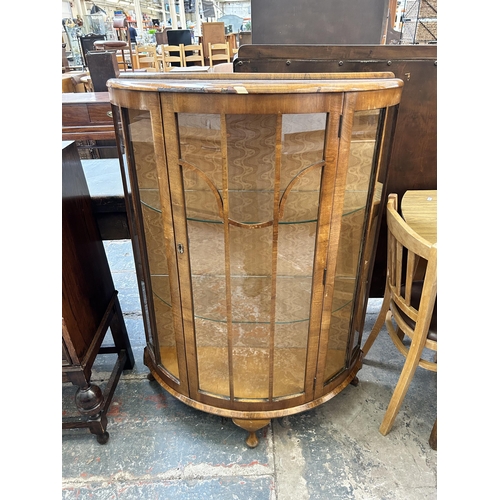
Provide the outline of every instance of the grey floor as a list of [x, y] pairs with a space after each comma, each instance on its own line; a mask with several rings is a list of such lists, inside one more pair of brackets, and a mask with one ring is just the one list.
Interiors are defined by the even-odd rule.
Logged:
[[[244, 442], [246, 432], [227, 420], [191, 408], [172, 397], [156, 383], [147, 379], [148, 370], [143, 365], [142, 354], [145, 343], [130, 241], [107, 241], [105, 246], [136, 360], [134, 369], [123, 373], [108, 412], [110, 440], [103, 446], [85, 429], [64, 430], [62, 440], [62, 499], [189, 499], [295, 500], [310, 499], [388, 499], [417, 500], [437, 498], [437, 453], [429, 447], [428, 440], [437, 412], [437, 378], [435, 373], [418, 369], [391, 432], [384, 438], [378, 430], [404, 360], [383, 329], [358, 374], [360, 384], [356, 387], [350, 385], [330, 401], [308, 412], [275, 420], [258, 433], [260, 442], [257, 448], [249, 449]], [[99, 356], [93, 372], [93, 380], [104, 387], [115, 360], [115, 355]], [[72, 414], [75, 387], [63, 383], [63, 414]], [[380, 299], [370, 299], [364, 338], [372, 327], [381, 304]]]

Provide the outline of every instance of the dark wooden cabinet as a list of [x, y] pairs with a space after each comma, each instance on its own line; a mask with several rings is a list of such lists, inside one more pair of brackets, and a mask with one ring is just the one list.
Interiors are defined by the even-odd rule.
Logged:
[[115, 140], [115, 132], [108, 92], [98, 92], [94, 93], [62, 93], [62, 140]]
[[[105, 443], [109, 436], [106, 430], [107, 422], [106, 413], [122, 370], [133, 368], [134, 359], [119, 302], [98, 228], [92, 212], [89, 192], [76, 146], [73, 141], [63, 141], [62, 147], [62, 382], [70, 382], [78, 387], [75, 397], [76, 405], [82, 417], [63, 420], [63, 428], [88, 427], [101, 443]], [[92, 367], [97, 354], [116, 353], [118, 357], [111, 376], [104, 392], [91, 381]], [[109, 329], [115, 345], [103, 346], [103, 340]]]
[[[240, 47], [234, 66], [235, 73], [281, 73], [285, 74], [306, 73], [331, 73], [374, 72], [389, 71], [405, 82], [400, 104], [394, 138], [394, 144], [388, 169], [387, 188], [388, 192], [397, 194], [400, 200], [407, 190], [426, 189], [437, 189], [437, 45], [287, 45], [255, 44]], [[386, 243], [387, 239], [385, 219], [383, 214], [383, 222], [378, 244], [370, 297], [383, 297], [386, 273]]]
[[316, 0], [312, 2], [303, 2], [303, 0], [251, 0], [252, 26], [252, 33], [253, 43], [260, 44], [307, 44], [311, 45], [324, 44], [379, 44], [384, 42], [388, 24], [388, 14], [389, 0]]

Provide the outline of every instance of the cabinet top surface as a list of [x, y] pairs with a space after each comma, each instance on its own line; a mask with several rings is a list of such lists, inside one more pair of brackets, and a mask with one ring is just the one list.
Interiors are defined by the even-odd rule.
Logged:
[[180, 77], [176, 75], [153, 74], [147, 77], [127, 77], [108, 80], [108, 87], [111, 92], [115, 89], [160, 92], [194, 92], [198, 93], [253, 94], [320, 93], [379, 90], [399, 88], [403, 86], [403, 82], [391, 73], [365, 73], [319, 74], [236, 74], [199, 74]]
[[62, 104], [92, 104], [109, 103], [109, 92], [99, 92], [95, 93], [91, 92], [82, 92], [80, 93], [62, 93]]

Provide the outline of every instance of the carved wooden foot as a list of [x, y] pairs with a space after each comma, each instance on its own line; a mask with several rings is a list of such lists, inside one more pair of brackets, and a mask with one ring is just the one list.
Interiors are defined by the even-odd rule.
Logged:
[[99, 444], [106, 444], [109, 439], [109, 434], [106, 430], [107, 424], [107, 419], [106, 415], [99, 414], [96, 418], [90, 418], [88, 422], [89, 429], [91, 433], [95, 435], [97, 440]]
[[356, 387], [358, 386], [359, 382], [359, 378], [356, 376], [355, 376], [350, 383], [352, 385]]
[[108, 442], [109, 438], [109, 434], [106, 430], [103, 434], [98, 434], [97, 433], [96, 438], [99, 444], [105, 444]]
[[259, 441], [256, 435], [256, 431], [264, 427], [270, 423], [270, 419], [260, 420], [256, 420], [242, 419], [232, 418], [233, 422], [238, 426], [248, 431], [249, 433], [245, 441], [248, 447], [254, 448], [258, 445]]
[[147, 379], [150, 381], [155, 381], [155, 379], [152, 373], [150, 371], [147, 376]]

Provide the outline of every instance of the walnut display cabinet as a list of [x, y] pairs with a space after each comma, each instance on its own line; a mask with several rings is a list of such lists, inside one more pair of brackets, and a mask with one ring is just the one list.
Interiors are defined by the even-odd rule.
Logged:
[[275, 418], [308, 410], [331, 399], [356, 378], [363, 360], [360, 345], [380, 211], [392, 135], [403, 84], [391, 74], [345, 74], [340, 75], [208, 74], [180, 78], [175, 75], [111, 79], [108, 84], [115, 122], [123, 127], [117, 139], [124, 144], [123, 176], [146, 334], [145, 363], [158, 383], [179, 400], [202, 411], [227, 417], [249, 433], [245, 443], [252, 448], [258, 444], [256, 432]]

